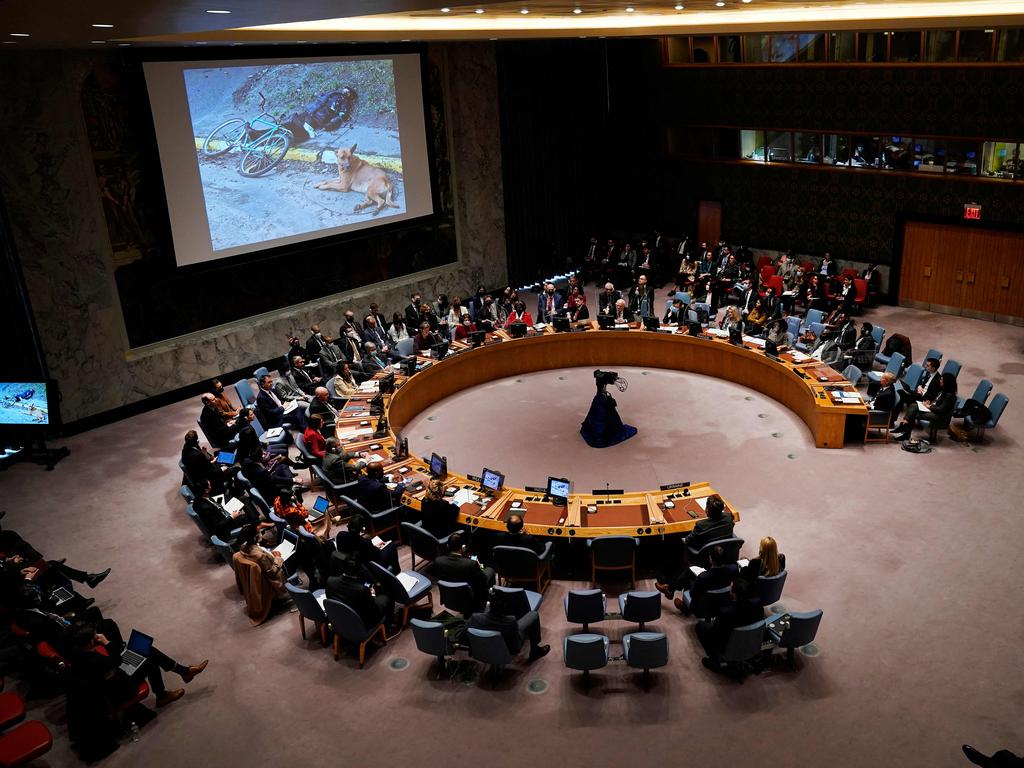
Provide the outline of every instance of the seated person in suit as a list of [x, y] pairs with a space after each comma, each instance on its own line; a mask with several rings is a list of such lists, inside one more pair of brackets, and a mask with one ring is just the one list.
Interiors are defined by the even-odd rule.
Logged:
[[687, 547], [698, 551], [705, 545], [711, 542], [732, 537], [734, 524], [731, 514], [726, 515], [724, 501], [716, 494], [707, 498], [706, 509], [707, 517], [697, 522], [691, 532], [683, 540]]
[[[351, 453], [343, 451], [341, 443], [338, 439], [332, 437], [325, 440], [325, 453], [321, 467], [324, 473], [332, 483], [341, 484], [355, 480], [357, 471], [361, 466], [359, 460], [365, 456], [365, 452]], [[353, 465], [348, 462], [355, 462]]]
[[[708, 591], [720, 589], [730, 585], [740, 572], [739, 566], [735, 563], [725, 563], [725, 553], [722, 547], [712, 547], [708, 559], [709, 567], [694, 578], [690, 588], [691, 606], [698, 606], [705, 597]], [[676, 597], [673, 602], [676, 607], [685, 614], [689, 613], [681, 597]], [[682, 584], [677, 586], [682, 589]]]
[[200, 397], [203, 405], [199, 420], [204, 432], [214, 446], [226, 446], [244, 426], [244, 422], [236, 417], [226, 421], [221, 417], [214, 404], [215, 396], [210, 393], [205, 393]]
[[428, 570], [434, 579], [455, 582], [464, 582], [469, 584], [474, 594], [476, 611], [483, 609], [487, 601], [488, 594], [495, 581], [495, 573], [493, 569], [482, 566], [468, 555], [469, 535], [462, 531], [452, 533], [448, 543], [448, 553], [440, 556], [431, 563]]
[[947, 427], [955, 408], [957, 389], [957, 379], [952, 373], [943, 373], [939, 378], [939, 392], [933, 401], [915, 401], [910, 404], [905, 413], [903, 421], [892, 432], [894, 438], [901, 440], [906, 439], [917, 425], [918, 420], [922, 419]]
[[226, 394], [222, 382], [218, 379], [213, 379], [211, 383], [211, 392], [214, 398], [212, 404], [216, 411], [224, 421], [234, 418], [239, 415], [239, 410], [231, 403]]
[[438, 538], [443, 538], [456, 530], [457, 526], [458, 507], [446, 500], [444, 496], [443, 482], [437, 478], [428, 481], [426, 492], [421, 504], [421, 514], [420, 525], [425, 529]]
[[761, 620], [765, 616], [756, 592], [748, 581], [742, 578], [736, 578], [732, 583], [731, 602], [720, 610], [712, 621], [702, 620], [696, 626], [697, 635], [707, 655], [701, 660], [704, 666], [715, 671], [723, 671], [726, 666], [720, 657], [726, 646], [732, 630]]
[[326, 441], [324, 437], [321, 433], [323, 429], [323, 420], [319, 414], [311, 414], [308, 420], [307, 427], [303, 434], [303, 439], [307, 450], [314, 458], [317, 464], [321, 465], [326, 453]]
[[432, 331], [429, 322], [423, 322], [419, 324], [419, 331], [413, 339], [413, 350], [416, 355], [425, 352], [429, 353], [432, 346], [440, 340], [437, 337]]
[[346, 400], [354, 395], [358, 392], [358, 385], [351, 370], [348, 362], [343, 362], [337, 372], [336, 376], [332, 379], [334, 392], [329, 392], [329, 397], [333, 399]]
[[362, 366], [364, 373], [368, 376], [372, 376], [376, 373], [392, 369], [385, 357], [378, 353], [377, 345], [373, 342], [367, 341], [364, 345], [364, 352], [362, 358]]
[[506, 526], [507, 531], [499, 534], [495, 546], [507, 546], [527, 548], [539, 554], [544, 550], [544, 544], [532, 536], [523, 532], [524, 524], [523, 517], [516, 512], [507, 517]]
[[291, 371], [292, 381], [301, 391], [307, 395], [311, 395], [314, 389], [322, 383], [322, 378], [318, 375], [312, 375], [307, 372], [306, 361], [301, 355], [297, 355], [291, 361]]
[[506, 607], [507, 598], [504, 592], [491, 591], [488, 610], [472, 614], [468, 627], [499, 632], [512, 656], [518, 654], [525, 640], [529, 639], [530, 645], [529, 662], [544, 657], [550, 650], [550, 645], [541, 644], [541, 629], [539, 615], [536, 611], [529, 611], [517, 620], [510, 609]]
[[662, 323], [668, 325], [676, 325], [685, 324], [686, 320], [686, 308], [681, 299], [675, 298], [662, 319]]
[[311, 399], [311, 395], [306, 393], [300, 388], [295, 379], [292, 367], [287, 365], [283, 365], [278, 368], [279, 379], [273, 384], [273, 391], [282, 402], [299, 401], [301, 405], [308, 403]]
[[590, 315], [587, 303], [586, 295], [582, 287], [577, 284], [570, 285], [569, 290], [564, 307], [567, 315], [572, 323], [589, 319]]
[[757, 579], [761, 576], [769, 577], [777, 575], [785, 570], [786, 564], [785, 555], [778, 552], [777, 542], [769, 535], [760, 540], [758, 556], [752, 559], [741, 569], [741, 576], [748, 581], [756, 585]]
[[321, 386], [315, 389], [315, 394], [314, 398], [309, 405], [309, 413], [311, 416], [315, 414], [321, 417], [321, 431], [325, 430], [329, 433], [333, 434], [336, 421], [339, 415], [338, 409], [331, 403], [329, 390], [325, 387]]
[[286, 413], [283, 401], [273, 392], [271, 375], [265, 374], [259, 380], [259, 390], [255, 403], [258, 416], [262, 425], [268, 429], [283, 426], [287, 426], [301, 430], [305, 428], [304, 409], [298, 406]]
[[326, 597], [343, 603], [357, 613], [365, 626], [371, 628], [383, 622], [385, 633], [389, 633], [393, 622], [394, 604], [393, 599], [388, 595], [375, 592], [370, 586], [363, 581], [359, 562], [353, 558], [331, 558], [332, 575], [326, 580], [325, 591]]
[[629, 307], [625, 299], [619, 298], [614, 305], [614, 319], [617, 324], [621, 324], [633, 322], [635, 320], [635, 316], [633, 312]]
[[215, 457], [199, 444], [198, 433], [194, 430], [188, 430], [185, 434], [181, 457], [190, 486], [194, 491], [206, 481], [211, 482], [216, 493], [223, 492], [226, 480], [238, 470], [218, 464]]
[[382, 462], [371, 462], [365, 468], [365, 476], [358, 479], [357, 485], [353, 492], [353, 498], [370, 512], [380, 512], [391, 508], [398, 502], [404, 489], [404, 484], [398, 484], [394, 490], [390, 492], [385, 482]]
[[255, 418], [255, 411], [253, 407], [242, 409], [238, 419], [243, 424], [238, 434], [237, 455], [239, 460], [254, 453], [261, 454], [265, 451], [271, 453], [278, 453], [287, 455], [288, 447], [286, 443], [276, 443], [264, 445], [252, 424]]
[[207, 481], [196, 490], [196, 494], [192, 504], [193, 510], [211, 533], [227, 543], [231, 540], [231, 531], [247, 523], [255, 524], [259, 522], [258, 516], [247, 505], [240, 509], [230, 513], [218, 503], [210, 498], [211, 484]]
[[598, 308], [599, 314], [614, 314], [616, 301], [621, 298], [621, 294], [615, 290], [614, 285], [609, 282], [604, 285], [603, 289], [598, 296]]
[[871, 410], [888, 412], [890, 426], [894, 423], [903, 405], [895, 386], [896, 376], [893, 372], [884, 372], [881, 377], [878, 390], [869, 405]]
[[372, 575], [368, 567], [368, 562], [376, 562], [394, 573], [400, 572], [396, 541], [390, 541], [377, 546], [367, 534], [367, 519], [360, 513], [356, 512], [349, 519], [347, 529], [338, 533], [335, 540], [336, 553], [331, 557], [346, 557], [355, 558], [362, 568], [366, 581], [373, 581]]
[[543, 291], [538, 295], [537, 316], [538, 322], [551, 323], [554, 316], [561, 313], [563, 302], [563, 296], [555, 291], [555, 287], [553, 283], [546, 283], [543, 287]]
[[934, 401], [938, 396], [940, 388], [940, 378], [939, 371], [940, 360], [933, 358], [928, 358], [924, 361], [923, 368], [923, 374], [920, 384], [915, 388], [914, 392], [908, 394], [907, 399], [913, 401]]

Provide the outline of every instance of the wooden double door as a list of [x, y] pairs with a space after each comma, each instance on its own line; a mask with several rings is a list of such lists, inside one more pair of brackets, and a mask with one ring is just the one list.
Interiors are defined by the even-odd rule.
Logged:
[[971, 227], [908, 221], [905, 226], [899, 293], [900, 304], [946, 313], [1024, 325], [1024, 233], [979, 229]]

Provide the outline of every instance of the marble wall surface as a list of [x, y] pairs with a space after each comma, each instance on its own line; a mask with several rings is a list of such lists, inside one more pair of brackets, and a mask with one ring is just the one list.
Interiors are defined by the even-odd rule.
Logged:
[[432, 44], [427, 54], [446, 71], [446, 99], [455, 190], [459, 263], [232, 323], [130, 351], [114, 283], [109, 243], [79, 99], [86, 54], [48, 51], [0, 56], [0, 122], [8, 149], [5, 163], [0, 164], [0, 182], [51, 375], [59, 380], [63, 394], [62, 416], [67, 423], [202, 381], [220, 373], [244, 368], [283, 352], [289, 332], [300, 332], [316, 321], [334, 327], [348, 305], [361, 309], [376, 300], [386, 312], [401, 309], [412, 289], [427, 295], [467, 292], [480, 284], [504, 285], [507, 273], [495, 53], [493, 43]]

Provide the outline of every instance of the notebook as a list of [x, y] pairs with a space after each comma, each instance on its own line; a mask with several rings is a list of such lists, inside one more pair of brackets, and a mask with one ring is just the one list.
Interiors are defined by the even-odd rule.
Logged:
[[411, 592], [419, 583], [412, 575], [403, 572], [403, 573], [398, 574], [397, 578], [407, 592]]

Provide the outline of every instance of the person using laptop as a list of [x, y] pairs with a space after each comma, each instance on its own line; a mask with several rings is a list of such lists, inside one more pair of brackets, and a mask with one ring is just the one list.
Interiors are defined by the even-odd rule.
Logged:
[[[111, 619], [103, 619], [95, 624], [84, 622], [74, 628], [75, 650], [71, 667], [79, 684], [92, 687], [99, 696], [114, 705], [129, 701], [137, 695], [139, 684], [145, 678], [156, 697], [156, 707], [163, 707], [181, 698], [186, 693], [183, 688], [167, 690], [161, 672], [176, 673], [186, 685], [207, 668], [208, 659], [193, 665], [183, 665], [161, 651], [153, 643], [152, 638], [133, 630], [129, 648], [125, 643], [117, 623]], [[142, 663], [125, 665], [123, 659], [126, 650], [144, 657]]]

